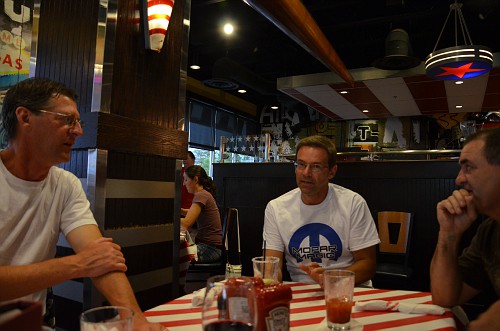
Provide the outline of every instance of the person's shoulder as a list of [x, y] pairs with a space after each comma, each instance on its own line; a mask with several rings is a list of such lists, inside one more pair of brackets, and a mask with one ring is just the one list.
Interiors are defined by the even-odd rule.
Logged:
[[54, 166], [53, 165], [49, 171], [48, 177], [58, 181], [69, 181], [74, 182], [79, 180], [77, 176], [71, 172], [64, 169], [60, 167]]
[[352, 190], [336, 184], [330, 183], [329, 184], [329, 188], [330, 194], [333, 194], [339, 198], [348, 199], [359, 202], [365, 201], [365, 199], [358, 193]]
[[300, 190], [298, 187], [287, 192], [276, 198], [271, 200], [271, 202], [275, 201], [276, 202], [282, 202], [287, 201], [291, 199], [295, 199], [297, 196], [298, 194], [300, 197]]
[[479, 226], [477, 231], [479, 232], [483, 232], [500, 231], [500, 221], [498, 221], [492, 218], [488, 218], [481, 222], [481, 223]]
[[359, 197], [359, 194], [352, 190], [336, 184], [330, 183], [329, 184], [329, 190], [332, 191], [333, 191], [338, 194], [349, 195], [353, 195], [351, 196], [358, 195]]

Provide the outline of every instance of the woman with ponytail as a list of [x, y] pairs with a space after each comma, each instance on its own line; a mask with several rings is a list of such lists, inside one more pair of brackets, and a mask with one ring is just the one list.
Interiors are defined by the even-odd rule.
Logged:
[[222, 249], [222, 227], [219, 210], [215, 201], [216, 188], [212, 180], [201, 166], [195, 165], [185, 168], [183, 185], [185, 186], [189, 193], [194, 194], [192, 204], [184, 218], [181, 218], [181, 230], [189, 230], [193, 224], [197, 223], [197, 232], [195, 240], [197, 246], [198, 262], [213, 262], [221, 259]]

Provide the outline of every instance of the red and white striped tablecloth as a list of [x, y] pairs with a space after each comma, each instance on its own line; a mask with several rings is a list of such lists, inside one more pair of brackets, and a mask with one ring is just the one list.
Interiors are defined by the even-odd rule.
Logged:
[[[456, 325], [453, 315], [448, 309], [444, 315], [407, 314], [398, 312], [378, 312], [368, 311], [358, 312], [353, 309], [351, 331], [362, 330], [366, 331], [377, 330], [389, 330], [394, 331], [398, 330], [411, 331], [436, 330], [456, 330]], [[325, 308], [324, 293], [318, 285], [313, 284], [289, 283], [293, 291], [290, 320], [291, 330], [296, 331], [302, 330], [306, 331], [327, 330], [325, 318]], [[178, 330], [187, 331], [201, 331], [201, 307], [192, 307], [193, 294], [189, 294], [149, 310], [145, 314], [150, 321], [160, 323], [172, 331]], [[431, 294], [427, 292], [359, 288], [355, 288], [354, 301], [383, 300], [417, 303], [431, 303]]]

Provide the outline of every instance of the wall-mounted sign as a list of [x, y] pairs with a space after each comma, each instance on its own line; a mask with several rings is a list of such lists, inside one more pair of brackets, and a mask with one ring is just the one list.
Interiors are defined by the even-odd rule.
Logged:
[[6, 89], [18, 82], [29, 77], [30, 58], [32, 34], [33, 1], [9, 0], [0, 0], [1, 11], [0, 20], [0, 89]]

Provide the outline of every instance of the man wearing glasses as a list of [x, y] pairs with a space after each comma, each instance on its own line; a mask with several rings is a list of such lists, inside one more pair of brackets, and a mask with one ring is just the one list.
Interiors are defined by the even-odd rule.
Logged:
[[[83, 128], [76, 105], [74, 92], [63, 85], [46, 79], [30, 78], [19, 83], [8, 90], [4, 99], [2, 114], [2, 123], [8, 139], [8, 147], [0, 151], [0, 282], [0, 302], [12, 300], [25, 300], [45, 302], [47, 288], [74, 278], [91, 277], [95, 285], [112, 305], [128, 306], [135, 311], [134, 330], [161, 330], [160, 325], [148, 323], [138, 305], [130, 285], [124, 273], [127, 269], [121, 248], [109, 238], [102, 238], [79, 179], [71, 173], [55, 166], [70, 160], [71, 150], [76, 138], [83, 134]], [[55, 259], [56, 247], [60, 231], [64, 234], [76, 254]]]
[[335, 144], [329, 139], [322, 136], [311, 136], [301, 140], [297, 147], [296, 156], [296, 176], [297, 188], [269, 202], [265, 211], [263, 238], [265, 242], [267, 256], [278, 256], [281, 262], [285, 255], [288, 270], [293, 281], [310, 283], [315, 281], [322, 285], [322, 274], [325, 269], [346, 269], [355, 272], [355, 281], [356, 285], [371, 286], [371, 279], [375, 273], [376, 261], [376, 245], [380, 242], [373, 218], [365, 201], [359, 194], [330, 182], [334, 177], [337, 170]]

